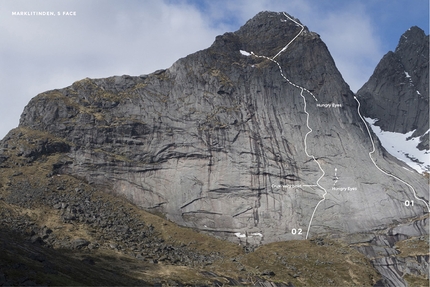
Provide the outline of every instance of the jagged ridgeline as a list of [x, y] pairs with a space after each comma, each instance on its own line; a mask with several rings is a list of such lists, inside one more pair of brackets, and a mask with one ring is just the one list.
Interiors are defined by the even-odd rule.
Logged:
[[[67, 176], [114, 196], [123, 196], [138, 207], [164, 216], [177, 224], [208, 233], [246, 247], [248, 252], [258, 245], [282, 241], [311, 239], [324, 245], [322, 237], [341, 239], [349, 243], [372, 242], [377, 245], [384, 241], [390, 232], [391, 249], [395, 242], [424, 234], [427, 223], [428, 182], [419, 173], [405, 172], [403, 164], [385, 151], [373, 134], [374, 147], [366, 126], [358, 112], [358, 102], [339, 72], [326, 46], [317, 34], [308, 30], [299, 20], [285, 13], [261, 12], [235, 32], [218, 36], [210, 47], [180, 59], [168, 69], [141, 76], [117, 76], [101, 79], [82, 79], [68, 87], [39, 94], [25, 107], [18, 128], [11, 131], [1, 142], [0, 164], [3, 170], [43, 166], [26, 179], [42, 177], [41, 186], [48, 179]], [[5, 198], [13, 198], [20, 188], [12, 188], [22, 174], [11, 174], [1, 182]], [[287, 276], [295, 284], [305, 284], [295, 272]], [[378, 277], [367, 270], [366, 284], [375, 283]], [[369, 266], [369, 262], [363, 259], [354, 268]], [[372, 248], [361, 247], [361, 253], [375, 253]], [[256, 258], [249, 256], [246, 264], [254, 265]], [[279, 272], [266, 272], [268, 276], [278, 276]], [[336, 280], [328, 284], [346, 284]], [[307, 249], [309, 241], [301, 241]], [[385, 234], [375, 239], [378, 232]], [[363, 283], [347, 277], [357, 284]]]
[[[394, 52], [390, 51], [382, 58], [368, 82], [356, 94], [364, 103], [363, 110], [368, 118], [374, 119], [375, 123], [381, 130], [397, 134], [397, 140], [393, 144], [392, 153], [412, 162], [411, 166], [420, 171], [430, 172], [429, 155], [429, 81], [429, 36], [425, 34], [423, 30], [415, 26], [407, 30], [400, 38], [399, 43]], [[411, 147], [405, 148], [405, 140], [400, 137], [406, 138], [406, 142], [411, 143]]]
[[[378, 119], [377, 125], [386, 131], [405, 133], [415, 130], [413, 137], [422, 136], [429, 131], [429, 36], [425, 34], [423, 30], [415, 26], [405, 32], [401, 37], [398, 45], [394, 52], [392, 51], [388, 52], [379, 63], [370, 79], [357, 93], [363, 101], [365, 115], [373, 119]], [[429, 149], [428, 138], [428, 133], [422, 148]], [[388, 105], [384, 103], [393, 103]]]

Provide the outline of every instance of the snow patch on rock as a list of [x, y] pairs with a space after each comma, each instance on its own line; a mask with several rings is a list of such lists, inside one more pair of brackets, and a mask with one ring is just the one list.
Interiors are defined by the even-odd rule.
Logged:
[[252, 54], [248, 52], [243, 50], [240, 50], [240, 53], [245, 56], [249, 56]]
[[239, 232], [235, 233], [234, 233], [236, 237], [241, 238], [245, 238], [246, 236], [246, 234], [243, 234]]
[[419, 143], [419, 137], [412, 138], [411, 137], [415, 130], [409, 132], [405, 134], [386, 131], [383, 131], [380, 127], [375, 125], [378, 119], [364, 118], [370, 125], [373, 131], [378, 137], [381, 143], [388, 152], [400, 160], [406, 163], [412, 168], [420, 173], [426, 172], [430, 172], [430, 152], [427, 150], [420, 150], [416, 147]]

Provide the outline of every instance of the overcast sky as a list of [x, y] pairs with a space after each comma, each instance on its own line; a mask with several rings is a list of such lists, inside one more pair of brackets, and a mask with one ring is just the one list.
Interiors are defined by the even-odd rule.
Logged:
[[[267, 0], [206, 1], [194, 0], [152, 0], [1, 0], [0, 11], [0, 140], [11, 129], [18, 126], [20, 113], [31, 98], [44, 91], [69, 86], [75, 81], [85, 78], [98, 78], [124, 74], [133, 75], [147, 74], [159, 69], [170, 67], [177, 59], [210, 46], [217, 35], [234, 31], [259, 12], [265, 10], [286, 12], [297, 18], [311, 30], [319, 34], [330, 50], [338, 68], [354, 92], [365, 83], [384, 54], [395, 48], [401, 35], [413, 25], [417, 25], [428, 34], [429, 26], [429, 0], [423, 0]], [[12, 12], [54, 12], [57, 16], [13, 16]], [[57, 12], [73, 12], [75, 16], [57, 15]]]

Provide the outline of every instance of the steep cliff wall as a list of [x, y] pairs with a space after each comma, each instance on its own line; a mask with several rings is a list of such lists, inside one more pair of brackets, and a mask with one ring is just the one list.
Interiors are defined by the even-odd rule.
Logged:
[[[199, 229], [235, 241], [246, 241], [257, 244], [283, 240], [303, 239], [321, 234], [341, 236], [346, 233], [371, 232], [410, 218], [420, 216], [428, 211], [427, 182], [420, 174], [405, 172], [401, 163], [385, 152], [374, 138], [376, 151], [369, 156], [373, 148], [367, 129], [358, 112], [358, 102], [338, 71], [325, 45], [317, 34], [310, 31], [294, 18], [282, 13], [261, 12], [236, 32], [218, 36], [212, 46], [177, 61], [171, 68], [136, 77], [118, 76], [102, 79], [83, 79], [66, 88], [45, 92], [32, 99], [22, 114], [20, 127], [46, 132], [65, 141], [68, 159], [55, 164], [54, 173], [64, 173], [79, 177], [126, 197], [142, 208], [161, 212], [174, 222]], [[24, 150], [22, 155], [34, 159], [38, 153]], [[6, 137], [2, 144], [7, 146], [11, 137]]]

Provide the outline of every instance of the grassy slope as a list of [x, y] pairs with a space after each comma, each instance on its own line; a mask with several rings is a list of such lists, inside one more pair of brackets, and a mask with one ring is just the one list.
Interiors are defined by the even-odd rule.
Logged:
[[[173, 280], [187, 284], [208, 284], [215, 281], [227, 284], [231, 278], [252, 285], [258, 280], [265, 279], [275, 282], [291, 283], [297, 286], [371, 286], [379, 279], [378, 275], [365, 257], [354, 249], [340, 242], [325, 240], [323, 245], [308, 241], [294, 241], [274, 243], [262, 246], [251, 253], [245, 253], [241, 246], [215, 238], [188, 228], [181, 227], [156, 215], [141, 210], [123, 198], [104, 192], [100, 189], [92, 195], [113, 203], [117, 206], [124, 207], [148, 225], [153, 225], [156, 232], [169, 244], [176, 246], [186, 246], [203, 254], [210, 254], [214, 251], [219, 252], [220, 258], [211, 265], [194, 267], [163, 264], [153, 264], [138, 260], [131, 256], [106, 248], [95, 250], [54, 250], [32, 245], [17, 239], [18, 245], [12, 246], [3, 244], [3, 251], [7, 248], [8, 252], [1, 252], [1, 264], [23, 262], [27, 265], [33, 265], [38, 275], [59, 285], [89, 284], [93, 286], [98, 279], [102, 282], [119, 282], [115, 278], [123, 278], [124, 283], [132, 283], [136, 278], [150, 283]], [[9, 149], [4, 152], [10, 157], [0, 170], [0, 196], [4, 197], [10, 192], [11, 187], [25, 180], [34, 186], [47, 187], [62, 184], [73, 190], [76, 186], [95, 189], [79, 179], [65, 175], [49, 177], [53, 164], [68, 158], [61, 154], [44, 155], [31, 163], [21, 156], [17, 156], [17, 149]], [[2, 216], [27, 216], [39, 226], [47, 226], [53, 230], [57, 237], [84, 238], [94, 241], [94, 230], [84, 224], [66, 224], [61, 221], [59, 212], [41, 203], [32, 208], [23, 208], [0, 201]], [[52, 141], [63, 141], [46, 134], [19, 128], [14, 133], [21, 133], [21, 137], [15, 137], [15, 142], [10, 146], [30, 146], [40, 138], [47, 138]], [[55, 266], [62, 266], [56, 274], [42, 274], [43, 266], [26, 257], [26, 249], [45, 254]], [[94, 259], [95, 265], [86, 265], [81, 263], [86, 256]], [[45, 280], [38, 278], [38, 282]]]

